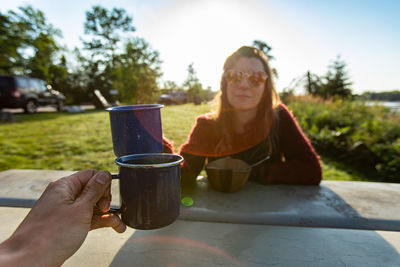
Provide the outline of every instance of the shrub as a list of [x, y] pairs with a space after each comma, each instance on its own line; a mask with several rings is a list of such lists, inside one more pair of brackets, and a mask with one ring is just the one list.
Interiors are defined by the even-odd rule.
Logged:
[[287, 99], [288, 106], [292, 110], [304, 132], [308, 137], [318, 152], [333, 157], [367, 173], [372, 176], [379, 177], [379, 180], [391, 182], [400, 182], [400, 117], [388, 108], [378, 105], [370, 106], [362, 101], [353, 101], [340, 99], [325, 101], [320, 98], [308, 96], [294, 96]]

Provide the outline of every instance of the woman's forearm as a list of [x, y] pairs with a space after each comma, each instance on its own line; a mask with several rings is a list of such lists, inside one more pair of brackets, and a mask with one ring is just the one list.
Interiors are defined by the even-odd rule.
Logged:
[[286, 184], [309, 185], [319, 185], [321, 181], [322, 177], [322, 172], [320, 164], [317, 158], [311, 158], [309, 159], [304, 159], [288, 160], [284, 162], [275, 162], [266, 164], [260, 168], [262, 168], [261, 172], [263, 173], [260, 178], [260, 182], [264, 184]]
[[198, 156], [184, 153], [181, 154], [183, 155], [184, 159], [181, 170], [181, 185], [184, 186], [189, 185], [193, 185], [196, 181], [197, 177], [203, 168], [204, 166], [205, 161], [205, 157]]

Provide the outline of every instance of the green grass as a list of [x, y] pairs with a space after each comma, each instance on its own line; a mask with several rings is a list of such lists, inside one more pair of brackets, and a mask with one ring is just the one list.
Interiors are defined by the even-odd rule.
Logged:
[[3, 154], [0, 160], [0, 169], [3, 170], [12, 168], [21, 169], [45, 169], [68, 170], [77, 170], [89, 168], [117, 170], [112, 162], [114, 158], [112, 147], [111, 136], [108, 115], [106, 111], [93, 111], [77, 114], [55, 113], [45, 113], [30, 115], [16, 115], [17, 122], [0, 125], [0, 147]]
[[[106, 169], [112, 172], [116, 172], [117, 168], [114, 162], [115, 156], [113, 152], [108, 113], [104, 111], [87, 111], [83, 113], [70, 114], [66, 113], [42, 113], [31, 115], [17, 115], [15, 123], [0, 123], [0, 148], [2, 152], [0, 159], [0, 171], [11, 169], [44, 169], [67, 170], [80, 170], [89, 168], [100, 169]], [[174, 142], [175, 151], [177, 152], [181, 144], [185, 142], [197, 115], [209, 112], [210, 106], [205, 104], [196, 106], [191, 104], [176, 106], [167, 106], [162, 109], [163, 134]], [[322, 157], [324, 180], [368, 180], [368, 179], [335, 161]]]
[[336, 161], [328, 157], [324, 156], [320, 156], [323, 173], [323, 180], [334, 180], [357, 181], [377, 181], [376, 179], [367, 176], [341, 162]]

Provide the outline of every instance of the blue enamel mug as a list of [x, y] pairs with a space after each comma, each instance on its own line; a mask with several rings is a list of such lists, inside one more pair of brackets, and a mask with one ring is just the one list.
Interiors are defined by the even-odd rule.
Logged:
[[153, 153], [143, 154], [128, 155], [116, 159], [116, 163], [119, 167], [119, 174], [112, 175], [113, 179], [119, 179], [120, 201], [121, 207], [118, 209], [111, 208], [109, 212], [120, 214], [123, 222], [128, 226], [137, 229], [147, 230], [160, 228], [168, 225], [175, 221], [179, 215], [180, 209], [180, 163], [184, 160], [181, 156], [174, 154]]
[[160, 109], [164, 106], [159, 104], [147, 104], [145, 105], [136, 105], [112, 107], [105, 110], [109, 112], [114, 154], [118, 157], [126, 155], [146, 153], [161, 153], [163, 148], [162, 143], [162, 131], [161, 116]]

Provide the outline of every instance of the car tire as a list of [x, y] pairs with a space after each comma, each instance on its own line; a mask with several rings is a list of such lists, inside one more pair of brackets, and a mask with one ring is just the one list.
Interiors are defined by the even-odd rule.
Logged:
[[65, 105], [64, 106], [64, 101], [60, 100], [57, 102], [57, 111], [61, 112], [64, 111]]
[[32, 114], [36, 112], [37, 108], [36, 102], [32, 99], [29, 99], [26, 103], [24, 107], [24, 109], [25, 113], [30, 114]]

